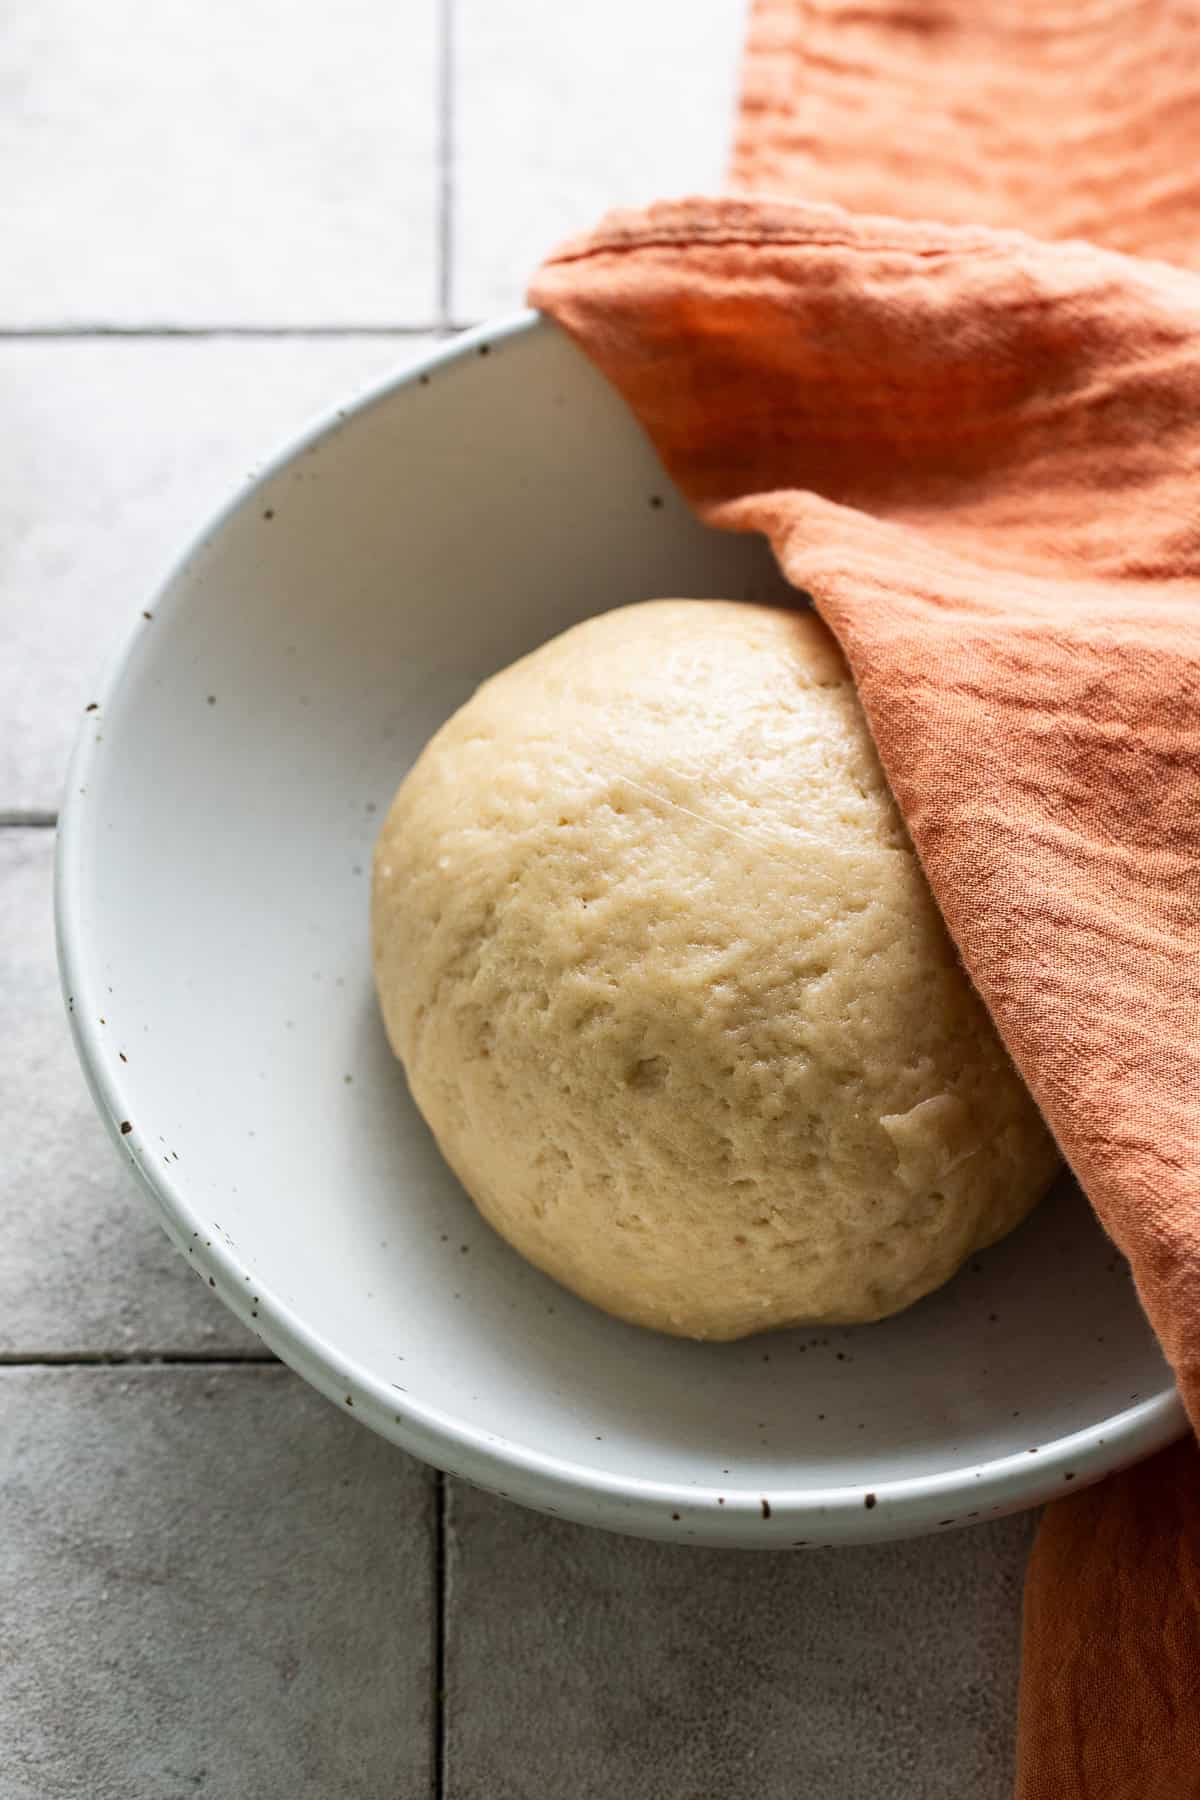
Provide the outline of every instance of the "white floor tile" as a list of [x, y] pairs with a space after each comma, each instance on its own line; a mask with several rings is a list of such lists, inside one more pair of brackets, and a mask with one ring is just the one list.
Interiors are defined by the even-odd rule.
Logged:
[[410, 324], [433, 319], [436, 291], [436, 0], [215, 0], [200, 6], [192, 0], [16, 0], [7, 8], [0, 60], [0, 212], [5, 224], [0, 265], [0, 324]]
[[721, 187], [728, 154], [747, 0], [584, 0], [554, 7], [541, 0], [457, 0], [455, 42], [453, 309], [461, 320], [477, 319], [516, 308], [538, 262], [564, 237], [594, 224], [608, 207]]
[[633, 1541], [550, 1521], [452, 1482], [448, 1529], [446, 1800], [524, 1800], [536, 1794], [574, 1800], [662, 1800], [662, 1796], [721, 1796], [723, 1800], [964, 1800], [1005, 1800], [1011, 1793], [1021, 1587], [1032, 1522], [1023, 1517], [903, 1544], [792, 1554], [710, 1551]]
[[0, 1662], [0, 1800], [402, 1800], [427, 1800], [432, 1760], [434, 1497], [431, 1475], [340, 1413], [281, 1367], [0, 1370], [0, 1509], [0, 1614], [6, 1621], [6, 1650]]
[[151, 589], [192, 535], [245, 478], [308, 420], [429, 349], [427, 339], [295, 339], [47, 340], [0, 344], [0, 412], [10, 450], [0, 497], [0, 809], [55, 807], [61, 789], [67, 754], [97, 682]]

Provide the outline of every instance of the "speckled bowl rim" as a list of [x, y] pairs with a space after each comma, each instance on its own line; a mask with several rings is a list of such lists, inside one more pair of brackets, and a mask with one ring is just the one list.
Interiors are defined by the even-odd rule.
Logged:
[[[128, 1160], [155, 1202], [168, 1235], [241, 1322], [311, 1385], [383, 1436], [432, 1465], [541, 1510], [630, 1534], [738, 1547], [812, 1547], [914, 1536], [1026, 1508], [1086, 1485], [1160, 1450], [1186, 1433], [1187, 1419], [1173, 1384], [1087, 1428], [1019, 1453], [930, 1475], [877, 1483], [869, 1496], [862, 1487], [757, 1489], [701, 1487], [611, 1475], [479, 1429], [395, 1389], [343, 1353], [306, 1323], [255, 1270], [252, 1320], [250, 1276], [235, 1249], [190, 1202], [181, 1168], [148, 1163], [119, 1128], [130, 1109], [118, 1066], [105, 1057], [96, 1020], [102, 1008], [82, 907], [83, 856], [96, 734], [81, 728], [71, 760], [56, 849], [55, 914], [60, 974], [75, 1045], [95, 1103], [122, 1158]], [[291, 441], [221, 508], [181, 554], [146, 606], [161, 619], [185, 602], [170, 592], [183, 568], [223, 532], [233, 515], [295, 459], [429, 373], [536, 332], [556, 329], [528, 310], [459, 335], [430, 355], [373, 385], [350, 403], [330, 409]], [[142, 607], [100, 695], [104, 712], [126, 679]]]

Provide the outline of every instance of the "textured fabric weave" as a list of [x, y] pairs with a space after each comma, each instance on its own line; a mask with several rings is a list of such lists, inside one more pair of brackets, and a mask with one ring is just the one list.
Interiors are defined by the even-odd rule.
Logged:
[[743, 74], [742, 103], [730, 176], [734, 188], [831, 201], [861, 212], [1031, 230], [1046, 238], [1083, 237], [1136, 255], [1200, 264], [1200, 172], [1197, 168], [1197, 97], [1200, 92], [1200, 32], [1194, 0], [759, 0], [752, 11]]
[[[1186, 266], [1200, 258], [1200, 7], [1191, 0], [909, 0], [909, 4], [761, 0], [752, 21], [731, 195], [618, 215], [550, 259], [531, 290], [623, 393], [699, 514], [717, 527], [767, 533], [788, 579], [811, 594], [845, 649], [895, 794], [963, 958], [1101, 1219], [1124, 1252], [1192, 1415], [1200, 1422], [1200, 277]], [[1200, 1459], [1190, 1444], [1049, 1513], [1030, 1572], [1020, 1743], [1020, 1800], [1169, 1800], [1200, 1794], [1200, 1604], [1196, 1576]], [[1078, 232], [1170, 266], [1060, 237]]]

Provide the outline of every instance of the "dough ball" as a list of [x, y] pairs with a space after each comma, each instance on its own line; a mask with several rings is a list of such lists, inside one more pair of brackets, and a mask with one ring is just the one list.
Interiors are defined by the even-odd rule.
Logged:
[[873, 1321], [914, 1303], [1026, 1216], [1058, 1166], [1055, 1146], [957, 959], [884, 778], [846, 665], [828, 631], [812, 613], [733, 603], [676, 600], [642, 604], [588, 620], [490, 680], [435, 736], [399, 790], [376, 846], [372, 940], [384, 1023], [417, 1102], [450, 1163], [488, 1221], [531, 1262], [611, 1314], [673, 1334], [719, 1340], [798, 1323]]

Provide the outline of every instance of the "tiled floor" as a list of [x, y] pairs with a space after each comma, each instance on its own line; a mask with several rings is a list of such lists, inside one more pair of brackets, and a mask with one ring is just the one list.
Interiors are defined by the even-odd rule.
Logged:
[[0, 1800], [408, 1800], [438, 1791], [453, 1800], [713, 1800], [820, 1794], [824, 1800], [997, 1800], [1008, 1791], [1020, 1578], [1029, 1531], [1023, 1520], [910, 1546], [796, 1559], [694, 1553], [555, 1526], [423, 1470], [346, 1420], [275, 1363], [186, 1275], [108, 1148], [75, 1066], [57, 998], [49, 908], [54, 811], [73, 722], [142, 594], [218, 501], [302, 421], [459, 323], [515, 307], [539, 253], [608, 206], [718, 181], [728, 132], [743, 0], [349, 0], [215, 0], [215, 4], [14, 0], [0, 57], [0, 413], [7, 449], [0, 499], [0, 1004], [9, 1054], [0, 1093], [0, 1631]]

